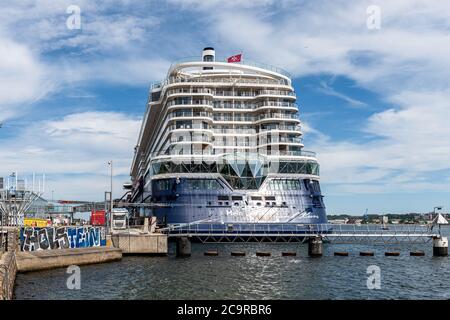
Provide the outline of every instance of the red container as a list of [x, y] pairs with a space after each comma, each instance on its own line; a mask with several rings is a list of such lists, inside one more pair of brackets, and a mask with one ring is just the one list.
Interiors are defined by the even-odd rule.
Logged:
[[104, 226], [106, 221], [105, 212], [104, 210], [92, 210], [91, 213], [91, 219], [90, 224], [94, 226]]

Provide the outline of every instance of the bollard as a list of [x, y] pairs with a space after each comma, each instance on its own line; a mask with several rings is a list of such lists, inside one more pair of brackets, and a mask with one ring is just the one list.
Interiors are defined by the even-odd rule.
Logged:
[[212, 250], [210, 250], [203, 253], [205, 254], [203, 255], [208, 256], [218, 256], [218, 251]]
[[448, 254], [448, 238], [446, 237], [436, 236], [434, 237], [433, 238], [433, 256], [447, 256]]
[[231, 254], [231, 256], [245, 256], [246, 254], [245, 252], [237, 251], [232, 251]]
[[313, 237], [309, 238], [308, 243], [308, 255], [311, 257], [321, 257], [323, 254], [323, 242], [321, 237], [319, 236], [315, 237]]
[[187, 257], [191, 256], [191, 241], [186, 237], [181, 237], [177, 239], [176, 244], [176, 255], [179, 257]]

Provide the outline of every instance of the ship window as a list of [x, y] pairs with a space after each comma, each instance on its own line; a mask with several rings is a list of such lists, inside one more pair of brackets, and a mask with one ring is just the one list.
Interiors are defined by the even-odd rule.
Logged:
[[219, 201], [218, 204], [220, 206], [222, 206], [222, 202]]
[[216, 180], [212, 179], [188, 179], [187, 182], [187, 188], [191, 190], [214, 190], [223, 189], [223, 188]]
[[203, 61], [208, 62], [212, 62], [214, 58], [212, 55], [206, 55], [203, 57]]
[[229, 200], [229, 196], [227, 196], [219, 195], [218, 198], [218, 200], [223, 200], [221, 201], [225, 200]]
[[232, 200], [243, 200], [243, 197], [241, 196], [232, 196]]
[[257, 206], [261, 206], [261, 203], [259, 202], [257, 202]]
[[266, 206], [270, 206], [270, 202], [266, 202], [265, 205]]
[[229, 204], [228, 200], [226, 203], [225, 201], [225, 205], [228, 206]]
[[252, 196], [251, 199], [254, 200], [262, 200], [262, 197], [258, 196]]
[[300, 184], [299, 180], [295, 179], [274, 179], [269, 182], [269, 189], [274, 190], [299, 190], [300, 188]]
[[275, 200], [275, 196], [266, 196], [265, 199], [268, 200]]
[[168, 179], [162, 179], [160, 180], [156, 180], [154, 183], [154, 185], [156, 189], [156, 191], [166, 191], [170, 189], [170, 180]]

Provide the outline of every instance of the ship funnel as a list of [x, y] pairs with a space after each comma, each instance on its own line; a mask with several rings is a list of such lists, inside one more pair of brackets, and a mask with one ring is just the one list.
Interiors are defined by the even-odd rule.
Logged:
[[[202, 61], [205, 62], [210, 62], [215, 61], [215, 51], [213, 47], [206, 47], [203, 49], [202, 56]], [[203, 67], [203, 70], [211, 70], [214, 68], [212, 67]]]

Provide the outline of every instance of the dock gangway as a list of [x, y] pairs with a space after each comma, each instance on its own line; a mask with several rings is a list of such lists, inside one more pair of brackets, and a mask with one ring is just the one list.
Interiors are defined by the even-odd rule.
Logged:
[[338, 224], [304, 224], [282, 223], [216, 223], [198, 222], [187, 224], [173, 225], [160, 229], [160, 231], [167, 234], [169, 238], [186, 237], [205, 243], [212, 242], [303, 242], [310, 238], [317, 237], [321, 237], [325, 242], [340, 243], [367, 243], [374, 244], [378, 243], [382, 244], [405, 243], [426, 243], [439, 236], [439, 232], [431, 226], [413, 225], [389, 225], [389, 227], [382, 227], [381, 225], [369, 224], [360, 225]]

